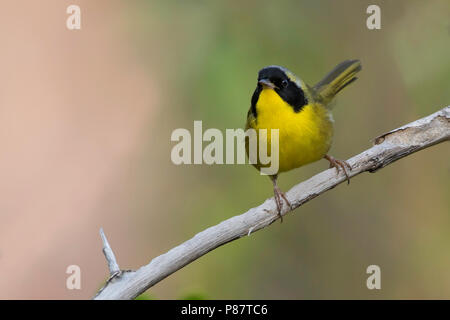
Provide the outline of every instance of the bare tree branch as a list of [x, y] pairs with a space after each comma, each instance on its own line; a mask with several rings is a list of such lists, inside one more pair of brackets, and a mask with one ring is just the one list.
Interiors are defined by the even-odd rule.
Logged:
[[[271, 224], [279, 218], [274, 200], [270, 198], [258, 207], [251, 209], [245, 213], [226, 220], [197, 234], [192, 238], [167, 252], [155, 258], [148, 264], [134, 271], [116, 273], [96, 295], [94, 299], [133, 299], [166, 277], [214, 249], [224, 244], [257, 231]], [[367, 171], [374, 172], [388, 165], [397, 160], [420, 150], [450, 139], [450, 107], [447, 107], [431, 115], [413, 122], [384, 134], [376, 138], [374, 146], [346, 161], [353, 167], [348, 176], [352, 177]], [[326, 170], [295, 186], [286, 194], [291, 204], [296, 208], [347, 180], [344, 173], [336, 174], [335, 168]], [[283, 215], [289, 212], [285, 205]]]

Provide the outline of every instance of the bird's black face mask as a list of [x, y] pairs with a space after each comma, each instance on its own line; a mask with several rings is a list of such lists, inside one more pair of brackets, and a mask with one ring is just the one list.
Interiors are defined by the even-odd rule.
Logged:
[[303, 90], [293, 81], [288, 77], [284, 68], [277, 66], [269, 66], [260, 70], [258, 74], [258, 83], [251, 100], [251, 111], [255, 117], [257, 116], [256, 105], [260, 94], [264, 86], [268, 87], [276, 91], [279, 96], [293, 108], [295, 112], [300, 112], [304, 106], [308, 103]]

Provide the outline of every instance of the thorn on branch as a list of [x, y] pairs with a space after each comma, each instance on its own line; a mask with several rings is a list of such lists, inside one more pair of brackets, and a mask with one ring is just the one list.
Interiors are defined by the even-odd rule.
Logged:
[[121, 273], [121, 271], [117, 262], [114, 254], [104, 233], [103, 228], [100, 228], [100, 234], [103, 244], [103, 252], [107, 261], [110, 274], [110, 278], [114, 278], [117, 275]]

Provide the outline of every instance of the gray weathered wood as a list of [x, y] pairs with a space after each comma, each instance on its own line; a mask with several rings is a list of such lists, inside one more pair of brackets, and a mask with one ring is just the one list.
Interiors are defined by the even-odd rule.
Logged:
[[[111, 278], [95, 297], [95, 299], [133, 299], [166, 277], [214, 249], [224, 244], [250, 234], [270, 225], [279, 218], [274, 200], [270, 198], [258, 207], [253, 208], [242, 214], [226, 220], [197, 234], [192, 238], [167, 252], [155, 258], [148, 264], [135, 271], [120, 272]], [[450, 107], [447, 107], [429, 116], [391, 131], [376, 138], [374, 146], [346, 161], [353, 167], [348, 176], [352, 177], [367, 171], [374, 172], [401, 158], [420, 150], [450, 139]], [[291, 204], [296, 208], [319, 195], [347, 180], [342, 171], [337, 176], [335, 168], [324, 171], [303, 182], [299, 183], [286, 193]], [[289, 211], [285, 205], [283, 215]]]

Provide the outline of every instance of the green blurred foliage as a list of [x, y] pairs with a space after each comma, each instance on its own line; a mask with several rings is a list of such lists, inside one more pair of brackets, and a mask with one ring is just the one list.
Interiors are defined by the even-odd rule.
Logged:
[[208, 299], [208, 297], [205, 293], [197, 292], [194, 292], [186, 294], [181, 297], [182, 300], [204, 300]]
[[[205, 293], [199, 292], [189, 292], [179, 297], [180, 300], [204, 300], [208, 299], [208, 297]], [[155, 300], [156, 298], [151, 295], [147, 292], [138, 296], [135, 300]]]
[[135, 300], [154, 300], [153, 296], [148, 293], [144, 293], [135, 298]]
[[[382, 30], [366, 29], [366, 7], [375, 1], [346, 0], [342, 1], [138, 1], [129, 10], [130, 34], [142, 63], [161, 91], [161, 106], [157, 126], [148, 129], [148, 142], [139, 166], [141, 189], [133, 196], [141, 200], [134, 210], [137, 232], [144, 234], [138, 254], [145, 261], [149, 258], [146, 246], [149, 242], [162, 253], [205, 228], [257, 205], [272, 194], [271, 183], [250, 166], [239, 165], [207, 166], [175, 166], [170, 161], [170, 133], [176, 128], [193, 129], [193, 120], [203, 120], [204, 128], [243, 128], [259, 68], [272, 64], [279, 64], [287, 67], [312, 85], [338, 63], [349, 58], [360, 58], [364, 66], [359, 79], [339, 95], [334, 112], [336, 131], [331, 153], [338, 158], [347, 158], [369, 147], [373, 138], [386, 131], [436, 111], [450, 102], [450, 29], [448, 16], [450, 1], [376, 1], [382, 9]], [[449, 156], [448, 145], [440, 145], [400, 161], [374, 174], [365, 174], [354, 178], [349, 186], [340, 186], [298, 209], [281, 224], [277, 223], [265, 230], [221, 247], [166, 279], [152, 290], [159, 298], [177, 298], [180, 291], [208, 293], [183, 297], [252, 299], [315, 298], [444, 298], [450, 296], [450, 256], [445, 253], [450, 245]], [[327, 167], [326, 163], [319, 162], [280, 176], [280, 185], [284, 190]], [[366, 267], [372, 264], [380, 265], [382, 272], [382, 291], [369, 291], [366, 287]], [[146, 185], [159, 186], [153, 199], [161, 199], [159, 203], [147, 201]]]

